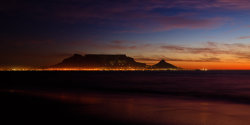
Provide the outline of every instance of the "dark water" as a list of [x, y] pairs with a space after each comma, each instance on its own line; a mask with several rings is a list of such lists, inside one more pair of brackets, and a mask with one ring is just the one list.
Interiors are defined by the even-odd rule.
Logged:
[[[53, 120], [55, 122], [67, 122], [71, 123], [75, 121], [81, 122], [85, 124], [99, 124], [103, 123], [114, 124], [141, 124], [186, 125], [250, 125], [250, 71], [209, 71], [205, 72], [197, 71], [171, 71], [167, 72], [1, 72], [1, 94], [4, 104], [4, 114], [11, 110], [13, 114], [20, 114], [17, 116], [6, 116], [7, 118], [18, 119], [24, 122], [30, 121], [18, 116], [25, 115], [39, 121], [41, 116], [48, 115], [43, 121], [44, 122]], [[34, 118], [33, 115], [27, 115], [25, 111], [39, 116]], [[17, 104], [11, 107], [14, 103]], [[53, 114], [51, 117], [49, 114]], [[27, 110], [22, 110], [24, 108]], [[37, 112], [32, 111], [37, 110]]]

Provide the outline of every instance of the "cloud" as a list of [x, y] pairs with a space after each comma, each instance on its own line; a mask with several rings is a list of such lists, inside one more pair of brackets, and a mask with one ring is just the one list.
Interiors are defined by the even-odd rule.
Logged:
[[[191, 47], [176, 45], [165, 45], [159, 46], [163, 49], [167, 51], [175, 53], [190, 54], [201, 55], [205, 55], [209, 54], [211, 56], [219, 56], [223, 58], [225, 56], [220, 56], [222, 55], [226, 55], [234, 58], [241, 59], [245, 59], [249, 60], [250, 58], [250, 49], [249, 51], [250, 46], [249, 44], [235, 43], [230, 44], [226, 43], [207, 42], [205, 45], [205, 47]], [[215, 59], [215, 60], [217, 59], [213, 57], [209, 59]], [[205, 57], [204, 60], [205, 62]]]
[[205, 58], [191, 59], [175, 58], [171, 58], [163, 56], [160, 56], [156, 58], [154, 57], [156, 56], [152, 57], [145, 57], [135, 56], [135, 58], [137, 61], [146, 62], [150, 61], [151, 62], [157, 62], [163, 59], [167, 61], [183, 62], [219, 62], [222, 60], [219, 58], [215, 57]]
[[67, 46], [71, 48], [80, 47], [84, 47], [89, 49], [87, 50], [92, 50], [90, 49], [97, 50], [103, 50], [107, 51], [118, 50], [126, 51], [127, 50], [140, 50], [152, 47], [152, 44], [136, 42], [136, 41], [117, 40], [109, 41], [100, 41], [88, 40], [85, 40], [81, 41], [74, 41], [66, 42], [59, 45], [62, 46]]
[[[208, 2], [207, 0], [203, 0], [199, 1], [195, 0], [152, 0], [146, 0], [142, 1], [134, 0], [121, 1], [97, 0], [83, 0], [85, 1], [77, 0], [73, 0], [47, 1], [45, 2], [41, 0], [35, 1], [12, 0], [12, 2], [6, 2], [1, 6], [5, 6], [5, 10], [9, 12], [17, 12], [22, 14], [20, 15], [28, 15], [31, 17], [46, 20], [50, 20], [63, 22], [70, 23], [85, 23], [99, 25], [114, 26], [118, 27], [123, 30], [116, 32], [154, 32], [170, 30], [177, 29], [203, 29], [214, 28], [219, 26], [225, 23], [229, 19], [222, 17], [217, 17], [201, 18], [198, 13], [194, 14], [180, 12], [173, 15], [175, 16], [153, 11], [157, 9], [186, 8], [201, 8], [218, 7], [226, 6], [230, 2], [223, 0], [217, 0]], [[230, 1], [235, 3], [229, 6], [240, 6], [236, 2]]]
[[[245, 9], [243, 10], [250, 9], [250, 1], [246, 0], [176, 0], [171, 2], [167, 0], [168, 1], [161, 0], [156, 0], [158, 1], [158, 3], [160, 3], [159, 1], [161, 1], [162, 6], [163, 5], [168, 5], [166, 4], [170, 3], [170, 5], [164, 7], [169, 8], [177, 7], [186, 8], [203, 9], [217, 9], [215, 8], [222, 9], [240, 10]], [[153, 3], [154, 0], [152, 0]]]
[[173, 16], [175, 17], [165, 17], [161, 20], [160, 21], [162, 24], [163, 28], [161, 30], [178, 29], [184, 29], [182, 28], [191, 29], [204, 29], [204, 28], [208, 29], [216, 27], [222, 24], [223, 24], [224, 21], [226, 21], [226, 18], [195, 18], [183, 17], [177, 16]]
[[250, 39], [250, 36], [241, 36], [243, 37], [239, 37], [236, 39]]
[[217, 48], [201, 47], [200, 48], [196, 47], [198, 48], [192, 47], [186, 47], [175, 45], [164, 45], [160, 47], [163, 49], [165, 49], [171, 51], [182, 53], [186, 53], [199, 54], [203, 53], [214, 54], [227, 54], [229, 51], [217, 49]]
[[108, 48], [111, 49], [116, 49], [120, 50], [129, 49], [137, 49], [137, 46], [133, 45], [131, 46], [119, 45], [115, 45], [109, 44], [105, 46], [103, 46]]
[[215, 7], [221, 7], [229, 9], [250, 9], [250, 1], [246, 0], [218, 0], [212, 5]]
[[139, 42], [131, 41], [116, 40], [105, 44], [100, 44], [99, 46], [96, 42], [97, 47], [108, 49], [123, 50], [132, 50], [143, 49], [151, 47], [151, 44], [144, 44], [146, 43], [141, 44], [137, 43]]
[[[226, 9], [250, 9], [250, 1], [246, 0], [145, 0], [141, 1], [137, 0], [124, 0], [126, 1], [118, 0], [114, 1], [106, 0], [101, 0], [103, 1], [97, 0], [39, 0], [35, 1], [17, 0], [6, 0], [0, 4], [0, 11], [6, 10], [19, 11], [24, 11], [29, 12], [27, 11], [34, 10], [29, 13], [38, 14], [36, 13], [51, 15], [64, 18], [79, 18], [77, 19], [84, 18], [82, 19], [91, 18], [107, 18], [111, 19], [115, 16], [120, 16], [121, 17], [127, 15], [133, 15], [134, 13], [141, 12], [141, 13], [146, 12], [149, 14], [152, 10], [159, 9], [181, 8], [184, 9], [192, 8], [195, 9], [209, 9], [213, 8]], [[146, 14], [142, 16], [147, 16]]]
[[176, 29], [212, 29], [220, 26], [227, 22], [227, 21], [231, 19], [227, 18], [218, 17], [206, 18], [201, 18], [193, 16], [179, 15], [175, 16], [162, 16], [147, 18], [144, 21], [132, 24], [135, 25], [132, 27], [136, 27], [136, 29], [120, 31], [123, 32], [135, 32], [139, 33], [148, 32], [153, 32], [166, 31]]

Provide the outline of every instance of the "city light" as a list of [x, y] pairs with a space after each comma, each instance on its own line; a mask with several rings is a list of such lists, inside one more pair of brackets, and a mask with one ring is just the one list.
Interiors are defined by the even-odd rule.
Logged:
[[155, 69], [139, 68], [47, 68], [43, 69], [35, 68], [12, 68], [8, 69], [0, 69], [0, 71], [178, 71], [183, 69], [179, 69], [163, 68]]

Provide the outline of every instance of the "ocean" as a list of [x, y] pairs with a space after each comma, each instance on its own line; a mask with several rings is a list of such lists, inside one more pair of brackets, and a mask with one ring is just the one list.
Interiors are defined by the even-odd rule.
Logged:
[[75, 124], [80, 123], [92, 125], [95, 124], [126, 124], [159, 125], [250, 125], [250, 71], [53, 71], [31, 71], [21, 72], [17, 72], [1, 72], [1, 87], [0, 91], [1, 103], [2, 122], [9, 123], [24, 123], [28, 124], [41, 123], [68, 123]]

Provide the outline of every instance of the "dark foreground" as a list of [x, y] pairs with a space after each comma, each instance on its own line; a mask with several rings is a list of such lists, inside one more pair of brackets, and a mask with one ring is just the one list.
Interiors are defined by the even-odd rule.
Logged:
[[61, 124], [65, 123], [72, 124], [84, 124], [91, 125], [98, 124], [151, 125], [240, 125], [250, 125], [250, 71], [211, 71], [207, 72], [191, 71], [179, 71], [177, 72], [1, 72], [1, 88], [0, 92], [1, 104], [0, 109], [1, 113], [0, 124], [19, 124], [23, 123], [30, 124]]

